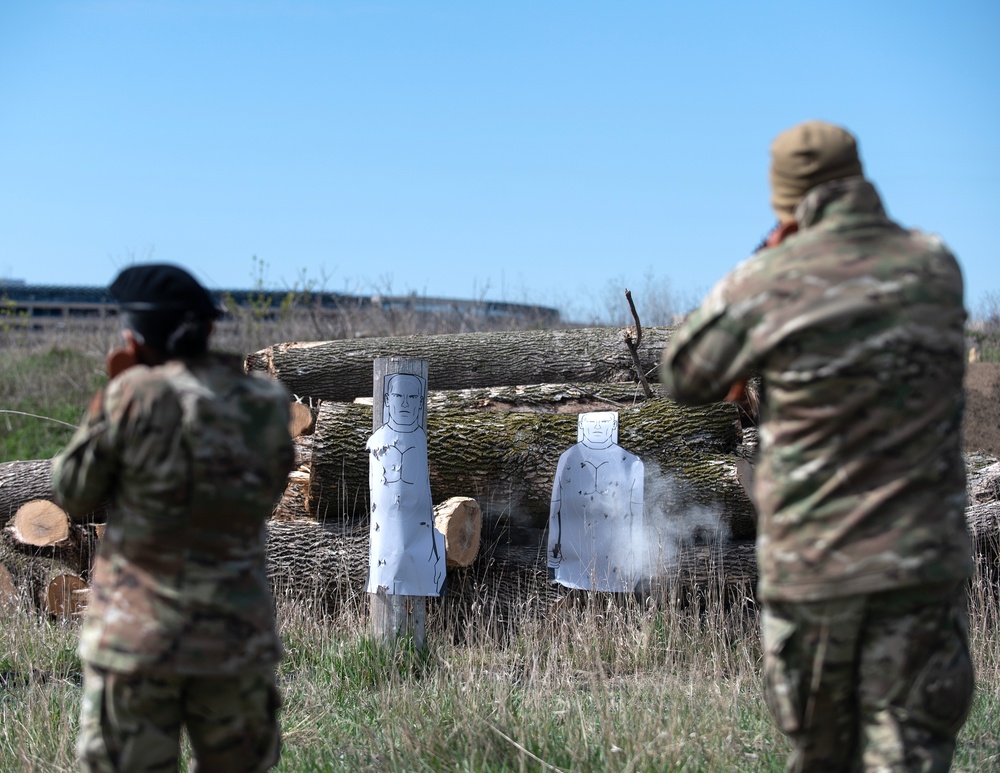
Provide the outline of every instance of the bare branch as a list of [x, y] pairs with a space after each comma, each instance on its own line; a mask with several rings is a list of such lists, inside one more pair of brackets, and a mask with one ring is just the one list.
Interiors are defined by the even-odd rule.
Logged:
[[624, 334], [624, 340], [632, 358], [633, 364], [640, 383], [647, 398], [654, 397], [645, 375], [638, 353], [638, 348], [642, 339], [642, 333], [641, 324], [629, 289], [625, 289], [625, 296], [628, 301], [635, 324], [627, 328]]

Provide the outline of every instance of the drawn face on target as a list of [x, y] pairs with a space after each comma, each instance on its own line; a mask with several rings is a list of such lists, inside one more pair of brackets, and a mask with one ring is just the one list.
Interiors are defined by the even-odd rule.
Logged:
[[383, 404], [383, 421], [393, 429], [400, 432], [412, 432], [422, 426], [422, 415], [424, 404], [424, 382], [419, 376], [405, 374], [394, 374], [387, 377], [385, 382]]
[[617, 443], [618, 439], [618, 412], [589, 412], [578, 415], [578, 441], [591, 448], [605, 448]]

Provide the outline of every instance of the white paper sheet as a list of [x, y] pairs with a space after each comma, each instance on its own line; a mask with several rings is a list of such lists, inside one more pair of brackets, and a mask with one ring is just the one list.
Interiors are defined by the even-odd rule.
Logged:
[[568, 588], [612, 592], [631, 592], [640, 578], [645, 564], [645, 540], [643, 518], [643, 486], [644, 466], [639, 458], [618, 445], [618, 414], [614, 412], [581, 413], [578, 419], [578, 442], [560, 456], [553, 486], [549, 523], [548, 566], [554, 570], [555, 581]]
[[385, 378], [383, 409], [385, 422], [369, 439], [366, 445], [369, 455], [369, 480], [371, 500], [370, 527], [370, 568], [367, 591], [373, 593], [383, 590], [387, 595], [439, 596], [445, 580], [445, 552], [444, 535], [435, 529], [427, 459], [427, 439], [422, 425], [426, 385], [420, 377], [407, 374], [392, 374]]

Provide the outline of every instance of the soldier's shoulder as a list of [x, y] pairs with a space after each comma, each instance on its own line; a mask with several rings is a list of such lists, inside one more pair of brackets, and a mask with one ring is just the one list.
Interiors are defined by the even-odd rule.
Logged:
[[910, 238], [915, 248], [919, 249], [948, 255], [952, 255], [952, 252], [940, 235], [916, 229], [908, 229], [906, 232]]
[[124, 371], [106, 384], [106, 393], [110, 399], [119, 400], [135, 395], [154, 396], [159, 393], [164, 393], [172, 391], [170, 371], [162, 366], [153, 367], [137, 364]]

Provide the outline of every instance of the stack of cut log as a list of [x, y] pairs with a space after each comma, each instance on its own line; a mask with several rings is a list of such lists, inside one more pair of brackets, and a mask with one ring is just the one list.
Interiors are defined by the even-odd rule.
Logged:
[[0, 463], [0, 594], [0, 605], [6, 611], [29, 608], [57, 618], [77, 618], [86, 607], [91, 566], [107, 515], [104, 508], [90, 515], [90, 523], [84, 526], [70, 522], [69, 516], [53, 502], [50, 459]]
[[79, 525], [71, 522], [67, 513], [48, 499], [33, 499], [21, 505], [0, 533], [0, 590], [4, 607], [10, 609], [24, 601], [56, 618], [78, 618], [86, 607], [89, 593], [89, 574], [95, 551], [103, 530], [100, 524]]

